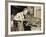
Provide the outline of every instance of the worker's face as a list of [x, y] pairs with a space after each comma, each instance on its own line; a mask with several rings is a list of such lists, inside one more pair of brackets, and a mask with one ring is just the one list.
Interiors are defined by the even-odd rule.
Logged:
[[24, 15], [26, 15], [28, 11], [26, 7], [23, 12]]

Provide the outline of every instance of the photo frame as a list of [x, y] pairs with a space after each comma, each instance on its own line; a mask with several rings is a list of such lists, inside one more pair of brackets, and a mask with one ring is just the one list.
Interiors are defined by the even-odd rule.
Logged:
[[21, 35], [25, 34], [23, 35], [32, 34], [41, 34], [42, 33], [43, 35], [44, 31], [44, 25], [45, 27], [44, 23], [45, 24], [44, 20], [45, 22], [44, 17], [45, 19], [44, 14], [45, 14], [44, 7], [44, 3], [40, 3], [30, 2], [8, 2], [8, 35]]

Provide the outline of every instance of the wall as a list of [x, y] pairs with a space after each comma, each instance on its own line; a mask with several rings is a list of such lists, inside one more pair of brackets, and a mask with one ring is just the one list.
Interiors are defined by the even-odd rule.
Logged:
[[[38, 17], [38, 18], [41, 18], [41, 10], [39, 12], [38, 9], [41, 9], [41, 7], [34, 7], [34, 17]], [[37, 11], [36, 10], [37, 10]]]

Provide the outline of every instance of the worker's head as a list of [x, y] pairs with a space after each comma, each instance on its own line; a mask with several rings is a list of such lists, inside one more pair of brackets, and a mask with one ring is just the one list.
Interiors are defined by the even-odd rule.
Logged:
[[27, 7], [28, 11], [28, 14], [32, 15], [34, 11], [34, 7], [33, 6], [29, 6]]

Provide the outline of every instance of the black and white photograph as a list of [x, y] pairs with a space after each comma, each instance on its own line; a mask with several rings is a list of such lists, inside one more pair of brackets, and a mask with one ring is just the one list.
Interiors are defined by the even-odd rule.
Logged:
[[9, 35], [13, 34], [17, 35], [15, 34], [26, 34], [31, 33], [29, 34], [36, 33], [42, 33], [43, 31], [43, 24], [44, 26], [43, 21], [43, 4], [37, 4], [27, 3], [23, 4], [25, 3], [8, 3], [8, 34], [11, 34]]

